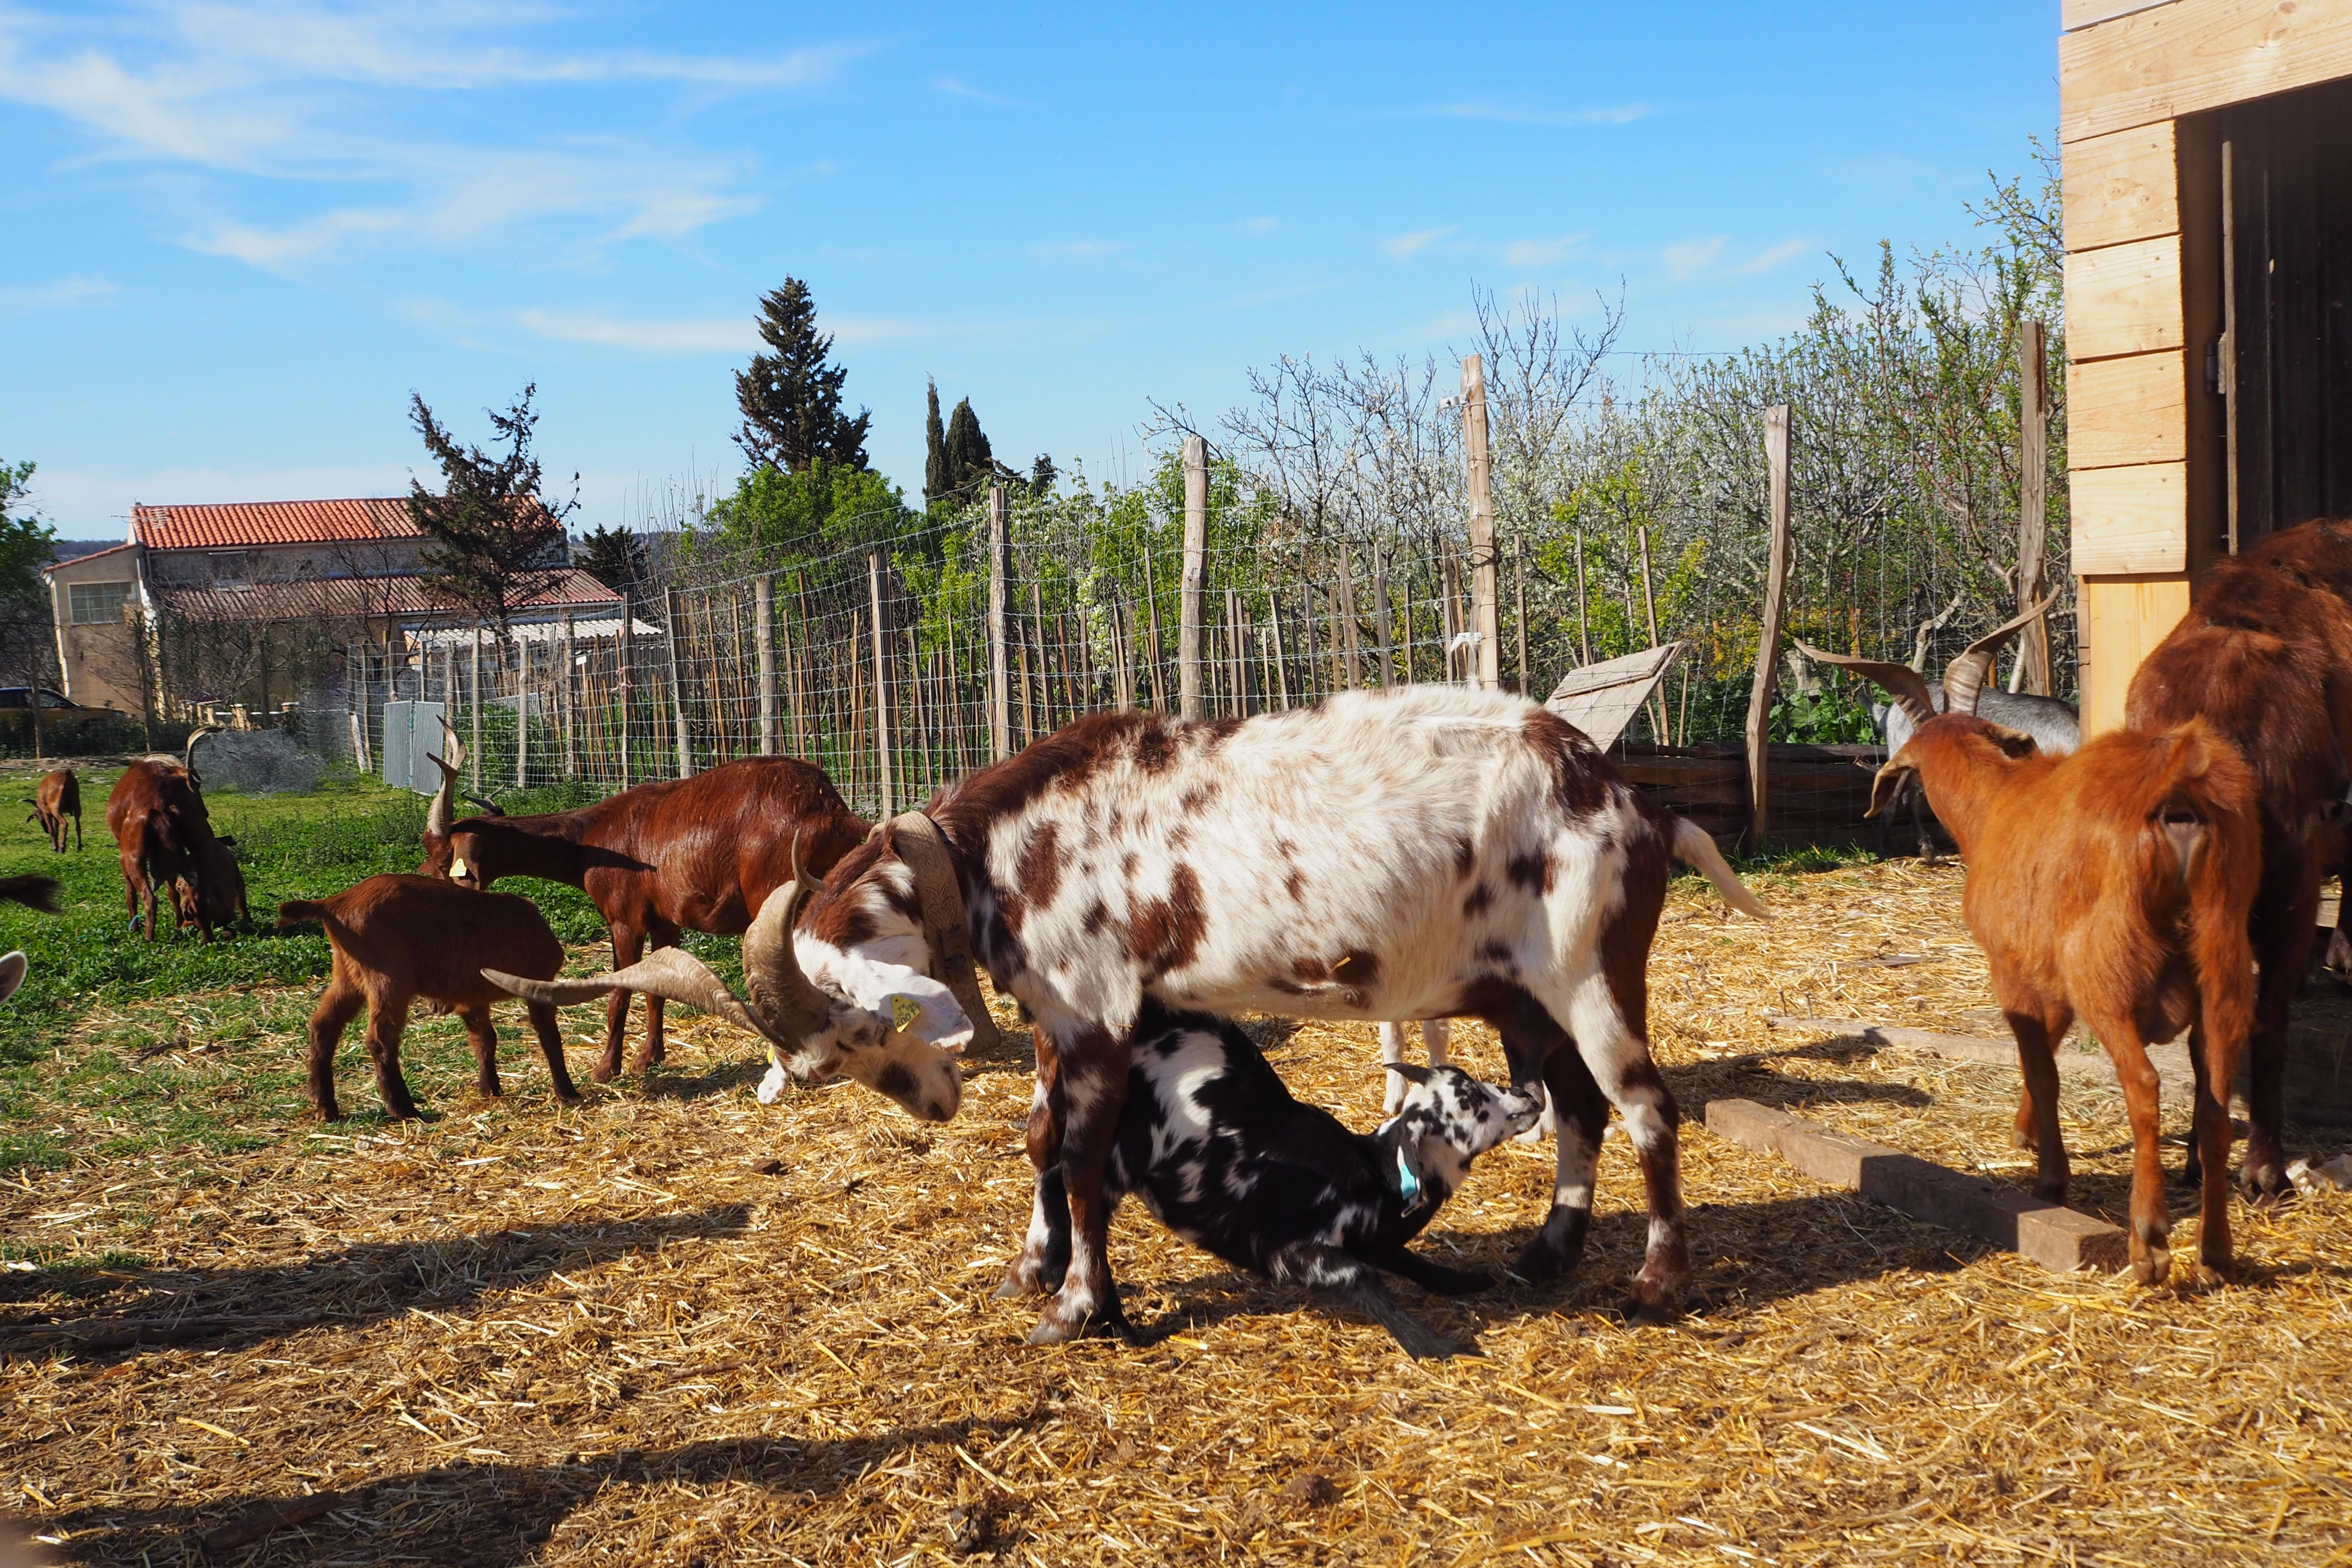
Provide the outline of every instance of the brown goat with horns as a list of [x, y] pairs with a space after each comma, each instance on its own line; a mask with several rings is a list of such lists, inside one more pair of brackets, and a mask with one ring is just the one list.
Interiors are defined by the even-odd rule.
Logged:
[[1877, 773], [1871, 811], [1881, 811], [1906, 779], [1916, 778], [1959, 845], [1969, 868], [1963, 915], [1987, 956], [1997, 999], [2017, 1041], [2026, 1089], [2018, 1116], [2019, 1141], [2039, 1151], [2038, 1196], [2063, 1202], [2070, 1173], [2057, 1119], [2056, 1044], [2079, 1016], [2108, 1050], [2127, 1104], [2135, 1152], [2129, 1248], [2136, 1278], [2149, 1285], [2169, 1277], [2168, 1223], [2158, 1142], [2158, 1080], [2146, 1047], [2189, 1028], [2196, 1078], [2194, 1144], [2201, 1157], [2200, 1264], [2216, 1278], [2231, 1270], [2227, 1169], [2231, 1133], [2225, 1101], [2252, 1022], [2254, 984], [2247, 921], [2263, 866], [2258, 794], [2253, 770], [2219, 731], [2196, 718], [2158, 733], [2110, 732], [2064, 759], [2040, 754], [2030, 738], [1976, 717], [1975, 700], [2000, 641], [2042, 611], [2039, 606], [1976, 644], [1946, 673], [1947, 712], [1935, 714], [1923, 679], [1907, 668], [1806, 651], [1879, 679], [1918, 723], [1912, 739]]

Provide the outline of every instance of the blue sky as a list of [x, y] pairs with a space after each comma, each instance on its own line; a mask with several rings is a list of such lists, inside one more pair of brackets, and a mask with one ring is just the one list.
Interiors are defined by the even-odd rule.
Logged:
[[404, 419], [411, 389], [478, 438], [481, 409], [536, 381], [550, 472], [581, 475], [582, 522], [615, 521], [667, 483], [736, 471], [731, 372], [748, 353], [755, 300], [789, 273], [810, 282], [886, 473], [920, 489], [924, 376], [972, 401], [1001, 458], [1117, 465], [1155, 396], [1208, 415], [1241, 398], [1246, 368], [1286, 353], [1445, 353], [1465, 343], [1472, 286], [1546, 291], [1589, 317], [1596, 290], [1626, 297], [1629, 348], [1723, 350], [1772, 336], [1800, 320], [1828, 253], [1969, 238], [1963, 204], [2054, 125], [2056, 6], [2050, 0], [1685, 5], [1042, 7], [755, 5], [0, 0], [0, 458], [38, 461], [38, 497], [66, 536], [119, 536], [129, 502], [397, 492], [422, 453]]

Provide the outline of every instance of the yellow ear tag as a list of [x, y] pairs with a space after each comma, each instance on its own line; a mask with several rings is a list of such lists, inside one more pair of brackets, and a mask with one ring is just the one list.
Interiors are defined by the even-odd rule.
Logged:
[[454, 879], [461, 879], [467, 875], [467, 867], [462, 857], [453, 860], [450, 869], [450, 876]]

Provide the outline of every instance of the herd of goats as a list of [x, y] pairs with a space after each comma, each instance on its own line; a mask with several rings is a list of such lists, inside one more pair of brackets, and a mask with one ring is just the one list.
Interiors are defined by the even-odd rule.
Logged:
[[[845, 1075], [931, 1121], [958, 1113], [961, 1054], [996, 1043], [974, 966], [1017, 1003], [1035, 1038], [1030, 1227], [998, 1295], [1045, 1299], [1034, 1342], [1127, 1328], [1104, 1245], [1112, 1211], [1133, 1192], [1172, 1230], [1242, 1268], [1327, 1290], [1371, 1314], [1417, 1356], [1449, 1349], [1387, 1293], [1381, 1270], [1443, 1292], [1490, 1284], [1407, 1250], [1481, 1152], [1549, 1124], [1558, 1146], [1553, 1204], [1514, 1269], [1538, 1284], [1575, 1268], [1586, 1242], [1601, 1141], [1613, 1108], [1640, 1162], [1650, 1223], [1629, 1310], [1645, 1321], [1673, 1317], [1690, 1282], [1675, 1103], [1649, 1052], [1645, 966], [1674, 860], [1694, 867], [1743, 913], [1767, 915], [1703, 830], [1651, 803], [1578, 729], [1526, 698], [1454, 686], [1342, 693], [1314, 708], [1198, 722], [1133, 711], [1092, 713], [877, 825], [856, 816], [819, 768], [784, 757], [744, 759], [560, 814], [457, 817], [457, 755], [429, 808], [419, 874], [374, 876], [332, 897], [281, 904], [278, 923], [319, 922], [334, 950], [331, 975], [309, 1025], [309, 1091], [320, 1116], [338, 1116], [332, 1058], [347, 1025], [364, 1008], [366, 1047], [386, 1112], [416, 1115], [398, 1051], [414, 1003], [457, 1013], [478, 1054], [479, 1091], [499, 1093], [492, 1005], [522, 998], [560, 1099], [573, 1100], [555, 1009], [604, 1001], [608, 1032], [594, 1079], [620, 1074], [631, 994], [648, 998], [639, 1070], [663, 1058], [663, 1000], [685, 1001], [765, 1038], [773, 1065], [759, 1090]], [[2198, 1263], [2217, 1279], [2230, 1272], [2228, 1100], [2242, 1057], [2251, 1068], [2243, 1187], [2257, 1198], [2284, 1190], [2282, 1069], [2288, 1010], [2313, 946], [2321, 883], [2344, 859], [2352, 737], [2352, 523], [2292, 529], [2211, 569], [2193, 610], [2137, 670], [2122, 731], [2051, 744], [2007, 722], [1985, 679], [2001, 643], [2042, 605], [1969, 647], [1934, 689], [1909, 668], [1805, 650], [1885, 686], [1903, 729], [1873, 786], [1873, 815], [1916, 785], [1966, 857], [1965, 912], [2021, 1052], [2017, 1142], [2038, 1151], [2038, 1195], [2064, 1200], [2054, 1046], [2079, 1017], [2112, 1056], [2135, 1137], [2129, 1259], [2143, 1284], [2171, 1270], [2151, 1043], [2189, 1031], [2197, 1084], [2189, 1177], [2202, 1187]], [[1391, 1116], [1369, 1136], [1293, 1098], [1234, 1015], [1341, 1020], [1484, 1019], [1501, 1035], [1511, 1085], [1402, 1061], [1397, 1024], [1383, 1025]], [[108, 800], [131, 914], [153, 939], [158, 895], [205, 933], [244, 913], [232, 841], [211, 834], [194, 762], [198, 732], [182, 756], [132, 762]], [[562, 979], [563, 949], [533, 903], [489, 888], [517, 875], [581, 887], [610, 923], [614, 969]], [[742, 994], [677, 944], [684, 931], [742, 934]], [[36, 811], [61, 851], [79, 792], [68, 772], [46, 779]], [[37, 877], [0, 893], [39, 903]]]

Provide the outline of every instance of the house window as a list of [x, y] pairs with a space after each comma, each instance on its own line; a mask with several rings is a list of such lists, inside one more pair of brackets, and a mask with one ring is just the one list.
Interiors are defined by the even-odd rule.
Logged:
[[242, 587], [249, 583], [247, 554], [243, 552], [215, 552], [208, 554], [213, 583], [219, 587]]
[[124, 605], [132, 587], [129, 582], [69, 584], [69, 607], [72, 625], [120, 624], [122, 620]]

